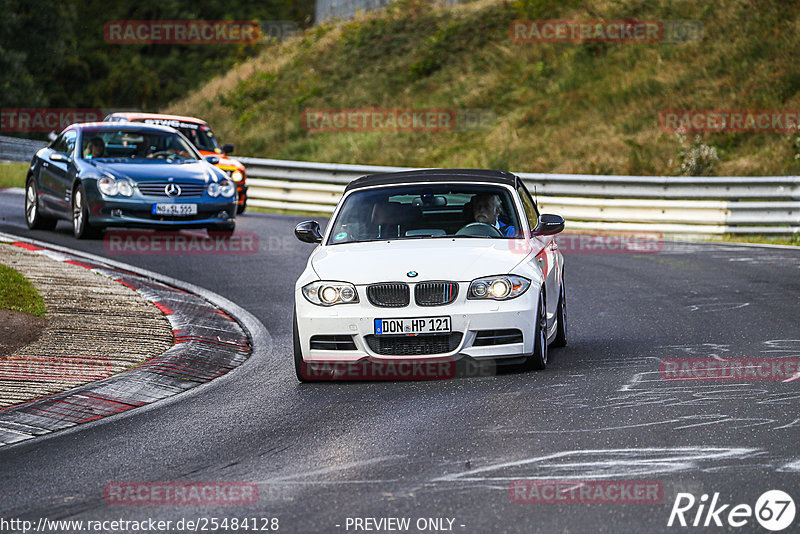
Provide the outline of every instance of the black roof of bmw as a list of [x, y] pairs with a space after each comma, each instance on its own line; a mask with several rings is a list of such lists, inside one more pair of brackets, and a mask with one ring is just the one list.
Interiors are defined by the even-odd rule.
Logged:
[[347, 185], [345, 191], [373, 186], [409, 183], [440, 182], [486, 182], [516, 186], [518, 177], [512, 173], [504, 171], [469, 169], [426, 169], [419, 170], [367, 175], [354, 180]]
[[75, 123], [66, 127], [63, 131], [72, 130], [84, 130], [86, 129], [108, 131], [140, 131], [163, 132], [175, 132], [173, 128], [167, 126], [135, 122], [104, 122]]

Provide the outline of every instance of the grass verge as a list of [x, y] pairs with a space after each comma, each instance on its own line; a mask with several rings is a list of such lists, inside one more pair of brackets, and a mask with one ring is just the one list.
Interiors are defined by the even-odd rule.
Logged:
[[[222, 140], [235, 144], [239, 154], [293, 160], [424, 167], [489, 168], [533, 172], [644, 175], [768, 176], [800, 174], [800, 136], [796, 133], [710, 133], [681, 136], [661, 129], [660, 112], [667, 110], [800, 110], [800, 76], [794, 51], [800, 49], [800, 7], [796, 2], [724, 0], [715, 4], [684, 0], [516, 0], [480, 0], [450, 7], [422, 0], [398, 0], [386, 9], [362, 14], [352, 20], [319, 24], [241, 64], [162, 111], [200, 116], [208, 121]], [[632, 19], [691, 22], [703, 26], [700, 37], [683, 42], [628, 43], [517, 43], [508, 32], [514, 20], [569, 19]], [[354, 127], [315, 131], [303, 117], [314, 116], [315, 110], [373, 109], [461, 110], [487, 120], [464, 121], [460, 128], [386, 132]]]
[[29, 165], [26, 163], [0, 163], [0, 188], [7, 187], [25, 187], [25, 178]]
[[722, 241], [736, 243], [745, 243], [768, 244], [777, 245], [800, 246], [800, 234], [796, 234], [788, 236], [779, 236], [757, 235], [749, 236], [733, 235], [727, 234], [722, 237]]
[[41, 317], [45, 316], [46, 309], [43, 299], [30, 281], [17, 271], [3, 264], [0, 264], [0, 309], [4, 309], [20, 311]]
[[259, 213], [278, 214], [285, 215], [300, 216], [316, 218], [319, 221], [325, 221], [329, 219], [331, 214], [329, 213], [306, 211], [284, 209], [270, 208], [255, 207], [247, 206], [247, 212]]

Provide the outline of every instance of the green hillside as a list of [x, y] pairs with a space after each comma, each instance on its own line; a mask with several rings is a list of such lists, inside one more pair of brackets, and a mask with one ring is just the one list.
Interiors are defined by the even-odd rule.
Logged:
[[[223, 141], [235, 143], [238, 154], [286, 159], [414, 166], [487, 167], [534, 172], [640, 174], [778, 175], [797, 174], [800, 169], [800, 139], [797, 133], [715, 133], [681, 136], [661, 130], [658, 114], [666, 109], [800, 110], [800, 45], [800, 3], [792, 1], [723, 1], [718, 2], [619, 0], [532, 0], [521, 2], [478, 1], [450, 8], [434, 7], [422, 0], [399, 1], [385, 11], [365, 14], [353, 21], [316, 26], [293, 40], [271, 47], [164, 110], [207, 118]], [[692, 42], [547, 44], [513, 43], [508, 30], [515, 19], [641, 19], [701, 21], [703, 28], [702, 40]], [[309, 132], [300, 123], [304, 111], [326, 108], [390, 108], [484, 110], [492, 120], [475, 130], [432, 132]]]

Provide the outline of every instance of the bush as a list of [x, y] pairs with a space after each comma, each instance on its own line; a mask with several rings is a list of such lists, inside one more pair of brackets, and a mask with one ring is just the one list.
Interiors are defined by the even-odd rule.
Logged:
[[700, 136], [695, 136], [694, 141], [688, 144], [685, 135], [679, 133], [677, 136], [681, 146], [678, 155], [680, 165], [679, 174], [683, 176], [709, 176], [713, 174], [714, 168], [719, 162], [717, 149], [702, 142]]

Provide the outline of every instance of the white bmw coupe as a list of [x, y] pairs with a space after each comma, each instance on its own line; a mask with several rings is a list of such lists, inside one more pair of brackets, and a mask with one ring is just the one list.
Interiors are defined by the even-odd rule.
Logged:
[[564, 229], [564, 218], [541, 213], [520, 177], [508, 172], [480, 170], [440, 170], [434, 169], [365, 176], [348, 184], [323, 236], [317, 221], [301, 222], [294, 231], [299, 240], [317, 244], [296, 284], [293, 339], [296, 375], [301, 382], [321, 379], [320, 373], [308, 371], [323, 366], [335, 375], [338, 365], [387, 364], [468, 360], [523, 364], [526, 369], [544, 369], [548, 361], [548, 346], [566, 346], [567, 316], [564, 280], [564, 261], [553, 236]]

